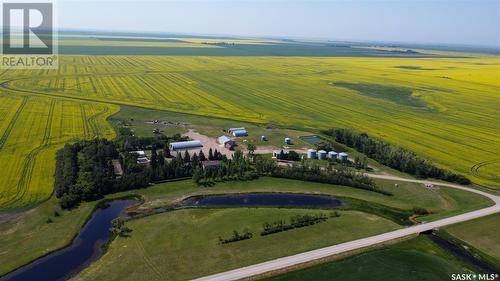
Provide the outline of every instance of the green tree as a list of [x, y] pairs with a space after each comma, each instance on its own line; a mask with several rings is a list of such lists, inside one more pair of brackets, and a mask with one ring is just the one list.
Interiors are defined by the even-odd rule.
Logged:
[[184, 161], [185, 163], [189, 163], [191, 161], [189, 152], [188, 151], [187, 149], [184, 154]]
[[168, 145], [166, 145], [164, 152], [166, 158], [172, 158], [171, 152]]
[[151, 181], [155, 181], [157, 177], [158, 173], [158, 157], [155, 146], [153, 146], [151, 153], [150, 168], [151, 166], [151, 173], [150, 178], [151, 176]]

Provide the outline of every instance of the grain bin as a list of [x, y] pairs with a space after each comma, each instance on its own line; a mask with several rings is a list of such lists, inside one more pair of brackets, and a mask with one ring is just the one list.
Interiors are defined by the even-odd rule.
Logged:
[[327, 156], [327, 152], [324, 150], [319, 150], [318, 153], [318, 159], [321, 160], [326, 160]]
[[309, 149], [307, 152], [307, 158], [309, 159], [313, 159], [317, 158], [317, 151], [314, 149]]
[[342, 152], [338, 154], [338, 158], [342, 161], [348, 161], [348, 154], [344, 152]]
[[333, 151], [330, 151], [328, 154], [328, 158], [332, 159], [333, 160], [337, 159], [337, 154], [338, 156], [337, 152]]

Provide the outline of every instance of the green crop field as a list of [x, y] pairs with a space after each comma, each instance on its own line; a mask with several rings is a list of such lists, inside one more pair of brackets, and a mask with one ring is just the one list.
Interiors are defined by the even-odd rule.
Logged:
[[[440, 166], [468, 176], [476, 183], [500, 189], [499, 173], [500, 165], [500, 120], [498, 115], [500, 86], [500, 59], [494, 56], [469, 58], [441, 58], [321, 57], [197, 56], [76, 56], [63, 55], [58, 70], [15, 70], [4, 72], [0, 77], [1, 91], [13, 99], [22, 95], [33, 97], [68, 97], [75, 102], [98, 102], [99, 106], [128, 105], [266, 124], [270, 123], [289, 128], [312, 132], [331, 127], [348, 127], [358, 129], [402, 146], [432, 160]], [[4, 106], [5, 116], [13, 116], [16, 112], [14, 107]], [[2, 190], [12, 190], [14, 186], [2, 184]], [[156, 44], [179, 44], [170, 42]]]

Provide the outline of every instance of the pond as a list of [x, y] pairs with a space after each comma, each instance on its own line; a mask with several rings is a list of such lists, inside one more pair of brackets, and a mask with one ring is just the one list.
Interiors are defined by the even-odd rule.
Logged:
[[310, 144], [315, 144], [321, 141], [321, 139], [319, 137], [315, 136], [304, 136], [299, 138], [303, 139], [302, 140]]
[[196, 196], [185, 199], [181, 204], [186, 207], [297, 207], [320, 208], [334, 208], [342, 206], [343, 202], [341, 200], [331, 196], [322, 195], [304, 194], [282, 193], [249, 193], [247, 194], [230, 194], [218, 195]]
[[71, 276], [77, 273], [88, 265], [103, 253], [103, 246], [109, 239], [111, 235], [109, 231], [112, 220], [122, 215], [126, 208], [138, 202], [135, 200], [118, 200], [107, 203], [105, 207], [97, 209], [92, 215], [91, 219], [87, 222], [70, 246], [52, 253], [35, 261], [12, 272], [0, 279], [12, 281], [31, 280], [43, 281], [66, 280]]
[[429, 238], [440, 247], [453, 255], [464, 262], [472, 265], [479, 269], [481, 273], [496, 274], [500, 274], [499, 270], [493, 266], [475, 256], [470, 252], [461, 246], [455, 244], [442, 237], [429, 233], [425, 233]]

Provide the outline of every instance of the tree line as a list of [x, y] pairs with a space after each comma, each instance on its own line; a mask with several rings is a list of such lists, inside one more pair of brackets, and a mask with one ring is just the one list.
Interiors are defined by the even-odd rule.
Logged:
[[[240, 151], [235, 152], [233, 159], [229, 159], [219, 151], [210, 149], [207, 157], [201, 149], [198, 153], [191, 154], [187, 151], [172, 153], [169, 148], [169, 143], [173, 141], [182, 141], [187, 139], [178, 135], [168, 137], [163, 135], [152, 137], [141, 137], [133, 136], [129, 130], [119, 130], [120, 134], [116, 140], [111, 141], [104, 139], [85, 140], [66, 145], [57, 154], [55, 182], [56, 197], [60, 199], [61, 207], [67, 209], [77, 206], [80, 202], [96, 200], [107, 194], [128, 190], [147, 187], [151, 183], [167, 180], [193, 177], [198, 184], [210, 184], [218, 180], [252, 179], [257, 177], [254, 173], [249, 175], [251, 170], [249, 158], [244, 156]], [[138, 155], [132, 151], [151, 149], [150, 162], [146, 165], [137, 163]], [[202, 162], [207, 160], [220, 161], [220, 165], [206, 169], [202, 169]], [[118, 162], [123, 172], [121, 176], [116, 175], [113, 161]]]
[[278, 166], [275, 161], [261, 157], [257, 157], [255, 166], [258, 174], [267, 176], [316, 182], [347, 186], [377, 192], [386, 195], [392, 195], [392, 193], [378, 189], [374, 181], [370, 178], [359, 172], [354, 168], [342, 165], [338, 165], [334, 167], [330, 166], [323, 168], [314, 163], [309, 163], [306, 161], [302, 161], [298, 164], [294, 164], [290, 166]]
[[267, 222], [263, 224], [263, 231], [261, 232], [261, 236], [264, 236], [294, 229], [314, 225], [325, 221], [329, 218], [325, 214], [321, 213], [320, 214], [312, 215], [307, 214], [303, 215], [297, 215], [290, 217], [289, 221], [288, 223], [283, 220], [276, 221], [271, 223], [267, 223]]
[[228, 238], [221, 238], [223, 237], [219, 236], [219, 244], [225, 244], [239, 241], [244, 240], [251, 239], [253, 236], [254, 235], [250, 232], [249, 232], [248, 228], [245, 228], [241, 234], [238, 231], [234, 230], [233, 231], [232, 236]]
[[403, 172], [414, 175], [421, 178], [434, 178], [466, 185], [470, 184], [470, 180], [466, 177], [435, 166], [430, 160], [423, 158], [408, 150], [396, 145], [391, 144], [369, 136], [365, 133], [359, 133], [350, 129], [331, 129], [322, 132], [325, 134], [334, 138], [336, 142], [344, 144], [364, 154], [382, 164]]
[[[266, 236], [272, 234], [281, 232], [313, 225], [320, 223], [332, 218], [340, 217], [340, 213], [337, 211], [333, 211], [335, 212], [331, 212], [329, 217], [325, 214], [321, 213], [313, 215], [309, 214], [300, 214], [289, 217], [289, 223], [284, 220], [280, 220], [269, 223], [267, 222], [263, 223], [262, 227], [261, 236]], [[218, 240], [219, 245], [250, 239], [253, 237], [253, 233], [251, 233], [246, 227], [241, 234], [239, 231], [233, 229], [232, 236], [225, 238], [219, 236]]]
[[251, 180], [256, 179], [260, 176], [255, 171], [252, 162], [251, 157], [246, 157], [241, 151], [237, 151], [233, 154], [232, 159], [228, 159], [225, 155], [218, 158], [214, 158], [214, 160], [219, 160], [218, 164], [213, 166], [205, 167], [201, 165], [197, 165], [194, 162], [193, 180], [196, 184], [201, 185], [208, 186], [212, 185], [216, 182], [231, 180]]
[[[96, 200], [108, 194], [132, 189], [148, 187], [149, 183], [158, 179], [191, 176], [190, 167], [185, 165], [185, 161], [181, 158], [166, 164], [163, 157], [158, 157], [153, 161], [152, 166], [146, 166], [137, 163], [137, 155], [128, 152], [150, 148], [154, 150], [159, 147], [165, 148], [164, 153], [170, 155], [167, 144], [172, 141], [181, 141], [187, 139], [178, 135], [170, 136], [140, 137], [134, 136], [128, 128], [120, 128], [118, 137], [112, 141], [104, 139], [85, 140], [65, 145], [56, 155], [55, 189], [56, 197], [60, 199], [61, 208], [67, 209], [77, 206], [80, 202]], [[115, 174], [113, 161], [118, 161], [123, 171], [123, 175], [119, 176]]]

